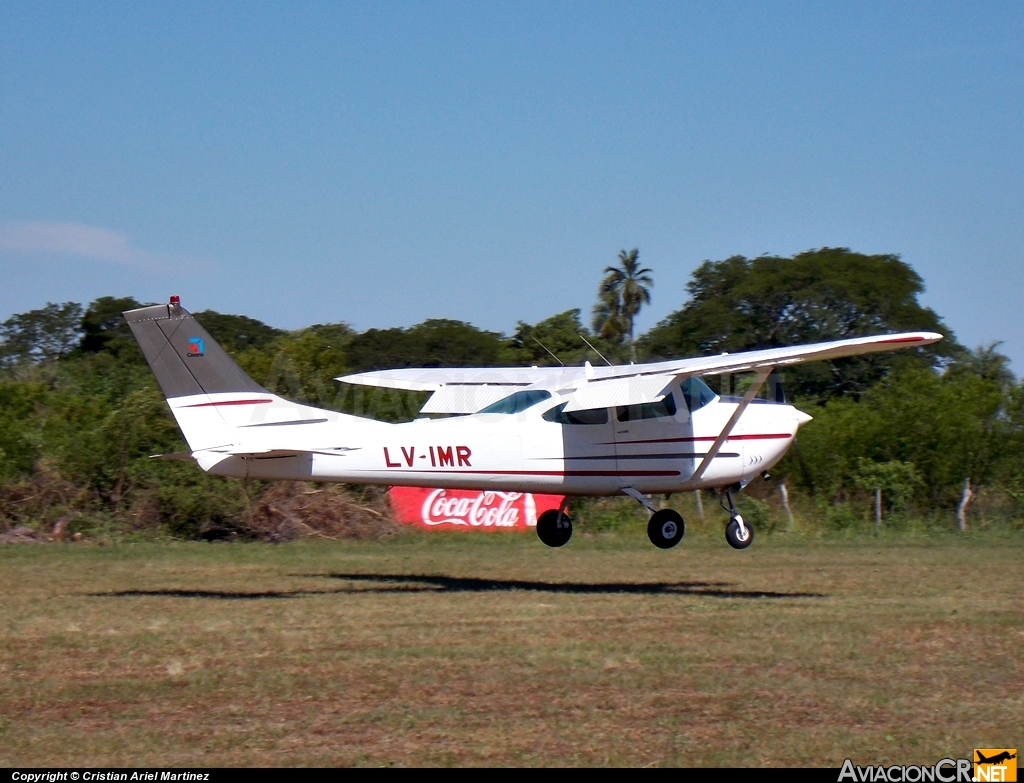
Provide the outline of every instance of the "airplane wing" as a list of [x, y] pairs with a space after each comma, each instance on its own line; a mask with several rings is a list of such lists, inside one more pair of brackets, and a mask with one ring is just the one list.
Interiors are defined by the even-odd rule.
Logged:
[[542, 367], [521, 367], [493, 368], [411, 368], [368, 372], [337, 377], [337, 382], [413, 391], [435, 391], [444, 386], [506, 386], [522, 388], [543, 382], [550, 382], [564, 374], [583, 374], [584, 368]]
[[336, 378], [338, 382], [410, 391], [428, 391], [433, 393], [421, 409], [420, 413], [442, 413], [465, 414], [473, 413], [517, 391], [530, 387], [542, 388], [555, 390], [576, 385], [589, 371], [584, 367], [514, 367], [510, 368], [412, 368], [361, 373]]
[[[674, 378], [761, 370], [811, 361], [830, 360], [877, 352], [923, 346], [942, 340], [942, 334], [927, 332], [910, 332], [857, 338], [781, 348], [776, 348], [635, 365], [594, 368], [592, 378], [570, 398], [565, 410], [569, 411], [591, 407], [638, 404], [655, 401], [664, 395], [667, 386]], [[616, 390], [599, 396], [594, 387], [602, 388], [605, 384], [614, 385]], [[600, 405], [589, 405], [592, 399], [600, 399]]]
[[942, 334], [927, 332], [908, 332], [730, 354], [607, 367], [551, 367], [511, 368], [417, 368], [362, 373], [336, 378], [342, 382], [405, 390], [434, 392], [422, 410], [426, 413], [472, 413], [509, 394], [528, 387], [551, 390], [569, 397], [566, 411], [653, 402], [664, 395], [668, 386], [677, 378], [715, 374], [744, 372], [821, 360], [831, 360], [869, 353], [924, 346], [942, 339]]

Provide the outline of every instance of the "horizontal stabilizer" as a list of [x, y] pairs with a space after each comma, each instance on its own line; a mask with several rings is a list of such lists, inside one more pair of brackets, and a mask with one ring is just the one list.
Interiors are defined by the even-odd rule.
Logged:
[[350, 451], [359, 450], [348, 447], [331, 447], [308, 449], [254, 448], [241, 446], [237, 447], [231, 447], [208, 449], [207, 452], [226, 456], [257, 459], [272, 459], [312, 455], [341, 456]]

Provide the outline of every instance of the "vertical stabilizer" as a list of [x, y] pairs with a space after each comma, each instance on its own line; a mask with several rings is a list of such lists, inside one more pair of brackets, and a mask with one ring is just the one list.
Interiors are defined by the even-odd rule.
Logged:
[[221, 406], [234, 404], [223, 395], [266, 395], [265, 403], [274, 398], [264, 388], [252, 380], [180, 304], [177, 297], [171, 297], [170, 304], [145, 307], [123, 313], [153, 372], [191, 449], [195, 451], [224, 446], [234, 442], [234, 433], [221, 412]]
[[123, 313], [167, 399], [193, 395], [237, 392], [254, 393], [267, 393], [265, 389], [253, 381], [178, 302], [173, 296], [170, 304], [145, 307]]

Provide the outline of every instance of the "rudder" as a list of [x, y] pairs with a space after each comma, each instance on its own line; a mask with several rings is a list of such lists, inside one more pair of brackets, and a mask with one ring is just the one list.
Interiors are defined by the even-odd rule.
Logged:
[[191, 395], [239, 392], [252, 393], [267, 393], [265, 389], [249, 377], [219, 345], [179, 303], [177, 297], [172, 297], [169, 304], [151, 306], [128, 311], [123, 313], [167, 399]]
[[210, 402], [209, 395], [238, 394], [260, 394], [268, 396], [268, 403], [273, 396], [246, 374], [179, 302], [178, 297], [171, 297], [170, 304], [148, 306], [123, 313], [191, 449], [195, 451], [228, 445], [236, 441], [236, 435], [218, 409], [222, 403]]

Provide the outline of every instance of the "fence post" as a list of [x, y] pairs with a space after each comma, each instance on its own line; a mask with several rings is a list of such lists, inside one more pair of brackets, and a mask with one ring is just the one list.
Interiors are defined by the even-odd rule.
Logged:
[[970, 485], [970, 479], [965, 477], [961, 499], [957, 511], [958, 529], [962, 531], [967, 530], [967, 521], [966, 514], [968, 506], [974, 498], [974, 493]]
[[788, 519], [788, 530], [792, 532], [795, 528], [795, 524], [793, 515], [789, 501], [788, 490], [787, 486], [784, 481], [779, 487], [782, 503]]

